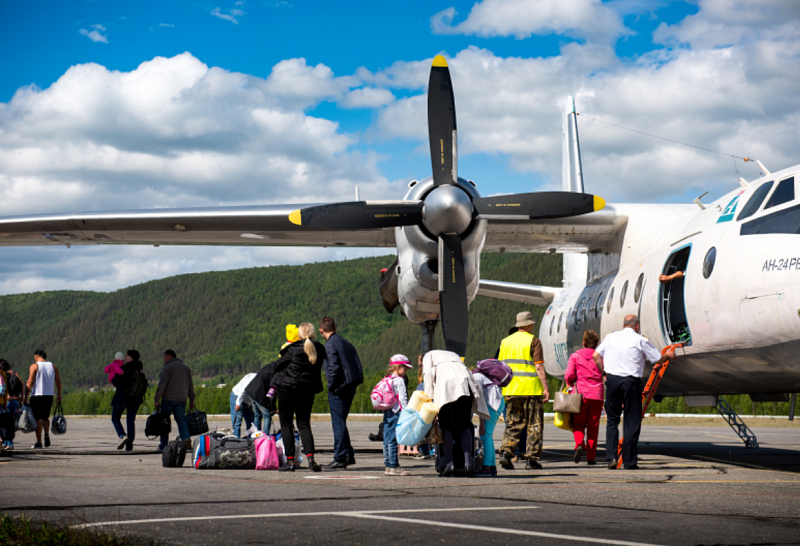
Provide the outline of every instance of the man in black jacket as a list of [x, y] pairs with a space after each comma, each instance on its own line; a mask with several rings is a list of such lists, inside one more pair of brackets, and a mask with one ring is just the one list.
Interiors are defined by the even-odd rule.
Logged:
[[326, 340], [325, 348], [326, 358], [323, 365], [328, 386], [328, 397], [331, 420], [334, 436], [334, 460], [325, 467], [331, 469], [344, 468], [355, 463], [354, 453], [346, 423], [357, 386], [363, 382], [363, 371], [356, 349], [352, 344], [336, 333], [336, 327], [332, 318], [326, 316], [321, 320], [319, 329], [321, 334]]

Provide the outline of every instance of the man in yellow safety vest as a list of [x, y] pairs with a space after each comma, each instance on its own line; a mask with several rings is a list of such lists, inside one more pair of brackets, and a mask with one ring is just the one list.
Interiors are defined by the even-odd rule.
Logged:
[[500, 465], [509, 471], [514, 468], [511, 459], [514, 455], [523, 430], [527, 429], [526, 462], [526, 469], [542, 469], [539, 461], [542, 453], [544, 404], [549, 398], [541, 341], [532, 332], [535, 324], [530, 312], [519, 312], [515, 326], [518, 330], [502, 340], [498, 358], [503, 361], [512, 369], [514, 376], [512, 380], [503, 390], [506, 406], [506, 427], [500, 452]]

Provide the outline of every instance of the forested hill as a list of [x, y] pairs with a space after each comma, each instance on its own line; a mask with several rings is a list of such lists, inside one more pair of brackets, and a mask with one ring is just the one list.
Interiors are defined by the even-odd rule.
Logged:
[[[277, 266], [231, 271], [184, 275], [149, 282], [110, 293], [60, 291], [0, 297], [0, 357], [8, 359], [21, 373], [33, 360], [33, 351], [42, 347], [59, 367], [67, 390], [108, 384], [103, 369], [117, 352], [133, 348], [141, 352], [147, 376], [155, 379], [163, 362], [161, 354], [170, 347], [188, 364], [199, 378], [232, 377], [256, 370], [274, 359], [284, 340], [285, 324], [309, 321], [316, 325], [325, 314], [335, 318], [340, 333], [356, 345], [368, 374], [384, 369], [393, 353], [405, 353], [414, 360], [420, 348], [420, 327], [409, 323], [397, 309], [391, 316], [384, 310], [377, 287], [381, 268], [389, 267], [395, 257], [387, 256], [298, 266]], [[467, 363], [493, 356], [500, 340], [512, 325], [517, 311], [530, 309], [538, 319], [544, 309], [479, 296], [470, 308], [470, 333]], [[556, 286], [561, 284], [561, 256], [506, 254], [483, 254], [481, 265], [482, 278]], [[437, 347], [442, 343], [437, 329]]]

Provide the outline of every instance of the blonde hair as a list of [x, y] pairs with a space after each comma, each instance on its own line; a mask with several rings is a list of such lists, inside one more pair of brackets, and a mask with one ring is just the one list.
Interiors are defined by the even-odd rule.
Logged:
[[402, 365], [400, 364], [389, 364], [388, 369], [388, 374], [390, 375], [396, 373]]
[[305, 340], [303, 347], [304, 351], [308, 357], [311, 364], [315, 364], [317, 360], [317, 355], [313, 340], [315, 336], [315, 327], [310, 323], [301, 323], [298, 329], [300, 338]]

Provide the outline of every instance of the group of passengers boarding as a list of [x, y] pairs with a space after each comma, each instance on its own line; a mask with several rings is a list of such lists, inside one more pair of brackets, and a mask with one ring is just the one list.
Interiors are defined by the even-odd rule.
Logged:
[[[420, 459], [437, 452], [440, 476], [497, 477], [493, 433], [502, 414], [506, 424], [498, 454], [500, 467], [511, 471], [519, 448], [529, 470], [541, 468], [544, 404], [549, 398], [540, 340], [532, 333], [534, 322], [529, 312], [520, 312], [509, 335], [503, 339], [496, 358], [479, 362], [471, 372], [455, 352], [435, 350], [417, 358], [419, 387], [434, 408], [436, 439], [421, 440]], [[334, 456], [324, 469], [344, 469], [357, 462], [346, 423], [357, 388], [363, 381], [363, 370], [355, 347], [340, 335], [332, 318], [325, 316], [317, 328], [309, 322], [286, 326], [286, 339], [275, 361], [247, 375], [233, 387], [230, 400], [232, 433], [240, 439], [242, 424], [257, 435], [270, 433], [272, 415], [278, 413], [282, 438], [295, 439], [295, 422], [308, 467], [316, 473], [324, 468], [314, 460], [315, 444], [310, 422], [315, 396], [324, 390], [321, 375], [325, 372], [334, 442]], [[638, 440], [641, 424], [642, 374], [647, 361], [656, 364], [675, 357], [672, 349], [662, 356], [648, 340], [639, 334], [639, 318], [628, 314], [621, 330], [609, 334], [602, 343], [594, 331], [583, 332], [583, 348], [571, 355], [564, 378], [566, 386], [582, 395], [580, 411], [571, 417], [575, 445], [573, 461], [578, 464], [585, 454], [588, 465], [595, 465], [600, 416], [604, 409], [607, 415], [606, 458], [609, 470], [618, 466], [616, 449], [620, 417], [625, 413], [622, 463], [626, 469], [638, 469]], [[43, 350], [37, 350], [25, 384], [7, 361], [0, 358], [0, 410], [13, 414], [29, 404], [35, 422], [36, 440], [32, 450], [52, 445], [48, 432], [54, 399], [61, 403], [61, 380], [59, 371]], [[119, 440], [117, 448], [132, 451], [136, 435], [135, 419], [148, 387], [139, 352], [118, 353], [104, 371], [115, 388], [111, 420]], [[407, 476], [411, 473], [399, 465], [397, 433], [402, 414], [409, 404], [407, 371], [414, 367], [406, 355], [396, 354], [389, 358], [388, 373], [372, 392], [383, 388], [391, 401], [382, 410], [383, 451], [386, 476]], [[166, 350], [154, 401], [157, 412], [174, 416], [181, 437], [190, 449], [191, 441], [185, 417], [186, 402], [194, 409], [195, 395], [190, 368], [171, 350]], [[278, 469], [288, 473], [301, 467], [294, 440], [284, 442], [285, 463]], [[3, 450], [14, 449], [14, 427], [0, 427]], [[475, 463], [475, 436], [479, 436], [483, 454], [480, 466]], [[165, 449], [169, 439], [162, 434], [158, 451]], [[477, 435], [472, 422], [474, 414], [480, 419]], [[326, 341], [325, 345], [315, 340], [317, 330]], [[126, 428], [120, 418], [127, 411]]]

